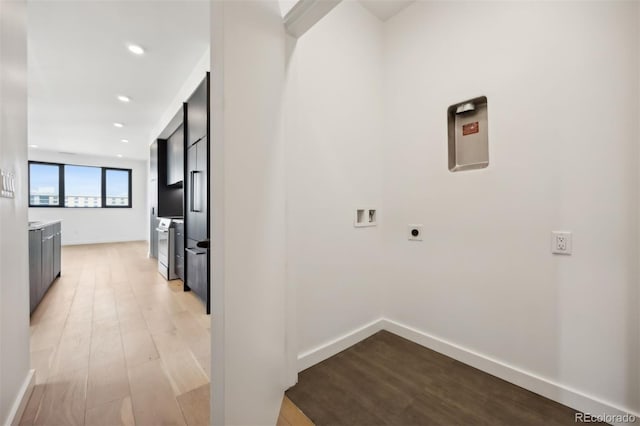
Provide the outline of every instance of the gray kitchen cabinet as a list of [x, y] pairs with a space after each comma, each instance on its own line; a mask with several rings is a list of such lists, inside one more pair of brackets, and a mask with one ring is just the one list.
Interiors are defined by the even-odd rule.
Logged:
[[29, 230], [29, 275], [30, 297], [30, 312], [34, 311], [40, 299], [39, 295], [42, 279], [42, 229]]
[[55, 279], [61, 275], [61, 223], [53, 223], [37, 229], [29, 229], [29, 277], [30, 311], [34, 311]]
[[61, 223], [53, 224], [54, 228], [53, 241], [53, 279], [59, 277], [61, 273]]
[[181, 124], [171, 136], [167, 139], [167, 185], [175, 185], [182, 184], [184, 177], [184, 126]]
[[40, 300], [45, 294], [54, 278], [54, 266], [53, 262], [54, 252], [54, 246], [53, 235], [45, 236], [46, 232], [46, 228], [43, 234], [42, 247], [42, 278], [40, 287], [38, 293], [38, 299]]

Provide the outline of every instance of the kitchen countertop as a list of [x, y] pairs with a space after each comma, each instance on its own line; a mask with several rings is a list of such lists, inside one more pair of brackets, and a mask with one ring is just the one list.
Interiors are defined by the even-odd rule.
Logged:
[[63, 220], [49, 220], [45, 221], [29, 221], [28, 225], [28, 229], [31, 230], [38, 230], [50, 225], [63, 222], [61, 221]]
[[162, 217], [158, 217], [158, 219], [170, 219], [174, 222], [184, 223], [184, 219], [183, 217], [175, 216], [160, 216]]

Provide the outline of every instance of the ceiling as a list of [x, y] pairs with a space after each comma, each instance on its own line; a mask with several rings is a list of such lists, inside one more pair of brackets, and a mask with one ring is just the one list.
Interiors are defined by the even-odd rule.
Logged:
[[386, 21], [390, 18], [415, 1], [416, 0], [359, 0], [361, 4], [382, 21]]
[[[167, 109], [192, 70], [209, 48], [209, 1], [174, 0], [170, 1], [84, 1], [51, 0], [28, 2], [29, 94], [29, 144], [45, 150], [142, 159], [148, 158], [149, 134]], [[133, 55], [127, 48], [128, 44], [136, 44], [146, 49], [143, 55]], [[123, 103], [117, 99], [118, 94], [130, 97], [130, 103]], [[115, 128], [114, 122], [124, 123], [124, 128]]]

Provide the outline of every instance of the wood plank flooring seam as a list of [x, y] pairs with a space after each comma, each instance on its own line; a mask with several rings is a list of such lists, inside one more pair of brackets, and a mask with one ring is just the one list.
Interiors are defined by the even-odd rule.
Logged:
[[[129, 392], [129, 397], [131, 400], [131, 413], [133, 417], [134, 425], [138, 425], [138, 421], [136, 419], [135, 409], [134, 411], [133, 409], [133, 401], [131, 385], [129, 376], [128, 372], [128, 368], [127, 359], [125, 355], [124, 360], [125, 364], [125, 368], [127, 372], [127, 381]], [[123, 352], [124, 354], [124, 341], [123, 341], [121, 325], [120, 320], [120, 314], [121, 313], [117, 312], [118, 320], [119, 318], [118, 325], [120, 332], [120, 339]]]

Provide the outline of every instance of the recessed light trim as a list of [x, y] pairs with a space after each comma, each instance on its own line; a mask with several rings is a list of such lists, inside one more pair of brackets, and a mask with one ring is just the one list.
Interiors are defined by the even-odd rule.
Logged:
[[129, 103], [131, 100], [131, 98], [125, 95], [117, 95], [117, 99], [122, 102], [125, 103]]
[[129, 143], [129, 140], [127, 139], [121, 139], [121, 142], [124, 143]]
[[122, 158], [124, 156], [121, 154], [117, 154], [118, 159], [119, 158]]
[[32, 148], [38, 148], [38, 145], [32, 144], [30, 144], [29, 147]]
[[127, 47], [130, 52], [136, 55], [142, 55], [145, 53], [145, 49], [139, 45], [135, 44], [128, 44]]
[[119, 128], [123, 128], [124, 126], [124, 124], [119, 122], [115, 122], [113, 123], [114, 127]]

